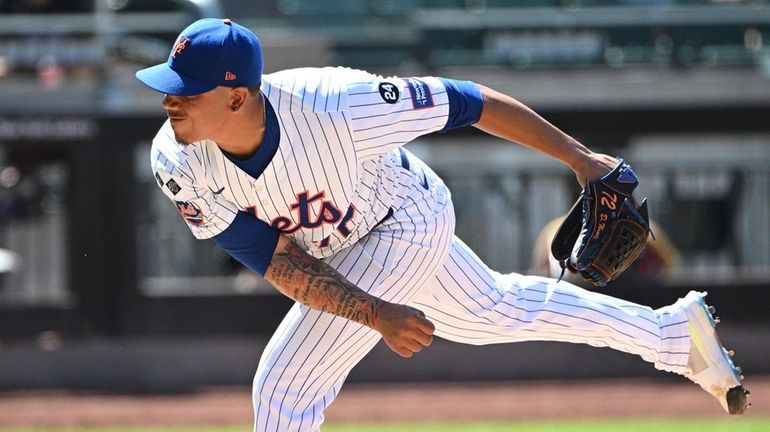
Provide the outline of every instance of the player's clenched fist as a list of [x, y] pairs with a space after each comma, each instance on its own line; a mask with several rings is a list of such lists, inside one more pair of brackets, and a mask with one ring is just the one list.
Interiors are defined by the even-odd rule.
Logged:
[[432, 342], [435, 326], [427, 319], [422, 311], [405, 305], [382, 302], [377, 311], [373, 328], [378, 331], [391, 349], [403, 357], [409, 358], [415, 353], [421, 351], [423, 346], [429, 346]]

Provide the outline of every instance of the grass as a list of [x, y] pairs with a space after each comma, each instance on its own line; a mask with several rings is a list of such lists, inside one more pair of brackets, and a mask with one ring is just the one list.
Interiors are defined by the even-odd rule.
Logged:
[[[770, 418], [743, 418], [741, 419], [707, 420], [696, 421], [692, 420], [656, 420], [600, 421], [594, 420], [553, 422], [483, 423], [420, 425], [411, 424], [347, 425], [341, 424], [325, 426], [321, 432], [511, 432], [643, 432], [763, 432], [770, 431]], [[4, 432], [211, 432], [250, 432], [250, 427], [197, 427], [143, 427], [77, 428], [73, 427], [61, 428], [0, 428]]]
[[367, 426], [355, 425], [340, 425], [324, 428], [322, 432], [500, 432], [640, 432], [765, 432], [770, 431], [770, 417], [759, 419], [735, 419], [692, 421], [684, 420], [616, 421], [599, 421], [595, 420], [552, 422], [490, 423], [473, 423], [457, 425], [376, 425]]

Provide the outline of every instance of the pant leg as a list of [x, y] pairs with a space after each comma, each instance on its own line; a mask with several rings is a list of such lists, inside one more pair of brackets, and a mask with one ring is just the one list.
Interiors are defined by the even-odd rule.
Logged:
[[566, 282], [542, 277], [514, 274], [501, 274], [490, 269], [459, 239], [455, 237], [448, 256], [441, 271], [411, 304], [424, 311], [436, 326], [436, 335], [454, 341], [477, 345], [495, 343], [527, 341], [557, 341], [586, 344], [598, 347], [608, 347], [621, 351], [638, 355], [660, 369], [681, 373], [686, 370], [690, 344], [687, 321], [682, 312], [669, 307], [656, 310], [620, 299], [586, 290]]
[[[253, 385], [253, 397], [255, 416], [255, 431], [285, 432], [290, 431], [318, 431], [324, 418], [323, 411], [335, 398], [349, 372], [371, 349], [380, 339], [379, 333], [357, 323], [295, 304], [272, 337], [261, 358]], [[332, 266], [360, 288], [388, 301], [406, 304], [438, 272], [451, 244], [454, 228], [454, 214], [450, 200], [438, 201], [431, 198], [431, 192], [420, 187], [407, 197], [408, 204], [379, 227], [353, 246], [326, 260]]]

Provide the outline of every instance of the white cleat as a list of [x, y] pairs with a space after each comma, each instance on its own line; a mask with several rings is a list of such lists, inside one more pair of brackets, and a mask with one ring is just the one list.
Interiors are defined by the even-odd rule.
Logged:
[[741, 368], [735, 366], [731, 359], [733, 352], [725, 349], [720, 342], [715, 330], [715, 326], [719, 321], [713, 317], [714, 308], [706, 306], [704, 298], [706, 294], [691, 291], [681, 301], [688, 320], [688, 324], [691, 340], [691, 350], [688, 365], [690, 373], [685, 375], [715, 397], [729, 414], [740, 415], [751, 405], [747, 403], [748, 390], [743, 387], [742, 382]]

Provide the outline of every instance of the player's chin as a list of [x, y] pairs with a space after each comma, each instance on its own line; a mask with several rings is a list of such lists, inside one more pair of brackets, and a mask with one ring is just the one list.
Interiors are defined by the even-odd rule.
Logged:
[[174, 120], [172, 120], [172, 129], [174, 133], [176, 141], [182, 144], [189, 144], [194, 142], [190, 134], [186, 132], [184, 127], [178, 124], [174, 124]]
[[176, 141], [181, 144], [186, 145], [188, 145], [193, 141], [186, 139], [178, 134], [176, 134]]

